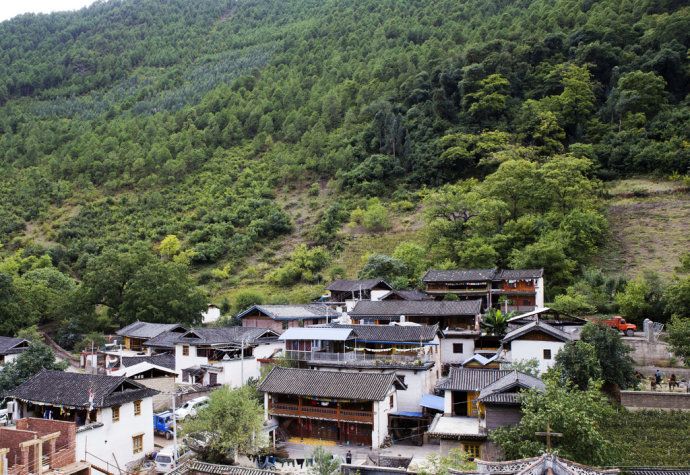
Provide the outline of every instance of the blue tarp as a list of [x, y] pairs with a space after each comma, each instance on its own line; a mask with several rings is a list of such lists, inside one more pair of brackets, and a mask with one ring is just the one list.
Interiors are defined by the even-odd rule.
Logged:
[[398, 412], [390, 414], [393, 416], [397, 416], [414, 417], [419, 418], [423, 417], [423, 413], [422, 412], [404, 411], [400, 411]]
[[440, 411], [444, 411], [444, 398], [435, 395], [427, 394], [422, 397], [420, 401], [420, 406]]

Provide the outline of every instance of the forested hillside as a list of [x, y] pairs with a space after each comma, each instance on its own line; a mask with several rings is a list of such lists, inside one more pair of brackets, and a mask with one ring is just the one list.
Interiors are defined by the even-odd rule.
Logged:
[[[566, 302], [582, 307], [582, 291], [571, 287], [583, 274], [590, 287], [603, 285], [587, 268], [610, 231], [602, 207], [605, 181], [639, 173], [684, 180], [690, 170], [690, 8], [682, 0], [343, 0], [111, 0], [74, 13], [25, 15], [0, 24], [0, 331], [9, 335], [30, 324], [56, 325], [61, 341], [70, 346], [88, 333], [138, 319], [195, 321], [208, 299], [250, 280], [279, 288], [318, 282], [350, 271], [341, 266], [347, 235], [355, 230], [372, 234], [407, 223], [410, 238], [365, 258], [361, 275], [384, 275], [400, 287], [413, 286], [426, 267], [545, 267], [551, 299], [567, 291]], [[312, 288], [300, 298], [314, 297]]]

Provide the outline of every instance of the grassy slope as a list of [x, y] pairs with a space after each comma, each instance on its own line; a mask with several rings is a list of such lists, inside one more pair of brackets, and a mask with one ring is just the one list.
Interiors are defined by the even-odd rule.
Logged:
[[612, 182], [609, 187], [611, 198], [608, 205], [608, 216], [610, 224], [610, 238], [600, 252], [597, 262], [605, 271], [612, 273], [621, 273], [632, 278], [645, 270], [656, 271], [666, 276], [671, 275], [678, 264], [679, 256], [690, 249], [690, 195], [679, 182], [659, 181], [639, 178]]

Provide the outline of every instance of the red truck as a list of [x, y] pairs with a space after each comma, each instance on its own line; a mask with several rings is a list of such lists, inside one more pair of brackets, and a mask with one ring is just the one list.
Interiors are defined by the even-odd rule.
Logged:
[[601, 323], [616, 329], [623, 332], [627, 336], [633, 336], [635, 331], [637, 330], [637, 326], [634, 324], [627, 323], [623, 317], [619, 316], [615, 316], [610, 319], [604, 320]]

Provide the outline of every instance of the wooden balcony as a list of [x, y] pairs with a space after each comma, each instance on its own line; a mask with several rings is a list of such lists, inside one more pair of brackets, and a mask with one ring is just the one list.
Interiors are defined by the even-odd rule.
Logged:
[[355, 422], [373, 424], [373, 413], [370, 411], [366, 411], [343, 409], [339, 407], [326, 407], [312, 406], [275, 402], [271, 402], [269, 409], [270, 415], [287, 416], [349, 422]]

